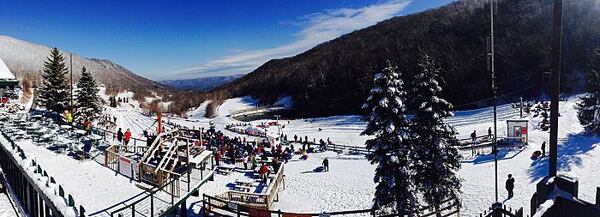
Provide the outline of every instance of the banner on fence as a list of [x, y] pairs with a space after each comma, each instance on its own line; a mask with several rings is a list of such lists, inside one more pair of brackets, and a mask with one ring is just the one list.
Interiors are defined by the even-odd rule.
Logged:
[[119, 160], [119, 173], [127, 177], [132, 178], [133, 178], [133, 176], [132, 161], [129, 159], [124, 157], [120, 157]]
[[259, 209], [249, 208], [249, 216], [262, 217], [271, 217], [271, 212], [269, 210]]

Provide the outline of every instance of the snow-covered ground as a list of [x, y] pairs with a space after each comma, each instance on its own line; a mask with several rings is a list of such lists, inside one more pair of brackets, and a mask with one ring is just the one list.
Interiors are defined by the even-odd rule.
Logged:
[[22, 148], [29, 158], [33, 158], [49, 175], [55, 178], [57, 184], [62, 185], [66, 193], [71, 194], [77, 203], [84, 206], [88, 213], [99, 211], [124, 201], [138, 194], [143, 192], [143, 190], [135, 186], [135, 182], [104, 167], [93, 160], [79, 161], [63, 154], [58, 154], [49, 150], [42, 146], [36, 146], [29, 140], [25, 140], [17, 143]]
[[[375, 167], [361, 156], [341, 155], [331, 152], [310, 154], [308, 160], [302, 161], [295, 158], [285, 165], [285, 189], [280, 190], [279, 201], [274, 204], [274, 209], [291, 212], [308, 212], [337, 211], [370, 208], [375, 185], [372, 181]], [[127, 179], [116, 175], [111, 171], [93, 162], [80, 162], [25, 142], [22, 146], [27, 153], [32, 153], [50, 174], [57, 174], [57, 182], [62, 183], [68, 192], [72, 192], [77, 202], [81, 202], [88, 210], [101, 209], [141, 192]], [[583, 135], [574, 107], [578, 97], [571, 97], [568, 101], [562, 102], [560, 107], [559, 150], [559, 171], [570, 172], [579, 175], [580, 185], [579, 192], [582, 199], [594, 202], [596, 189], [600, 184], [597, 180], [600, 174], [600, 168], [594, 166], [600, 164], [600, 151], [594, 147], [600, 144], [600, 138]], [[535, 189], [537, 182], [547, 174], [547, 157], [537, 161], [530, 159], [532, 152], [539, 149], [542, 142], [548, 140], [548, 132], [539, 130], [534, 127], [537, 120], [530, 122], [529, 135], [529, 145], [522, 150], [508, 151], [501, 151], [499, 155], [498, 168], [499, 200], [514, 209], [522, 207], [529, 214], [529, 200]], [[330, 117], [279, 121], [286, 127], [281, 129], [291, 140], [295, 134], [301, 137], [308, 136], [310, 140], [329, 139], [335, 143], [357, 146], [363, 146], [367, 137], [359, 136], [366, 124], [357, 116], [334, 116]], [[464, 160], [459, 174], [462, 179], [462, 207], [461, 214], [465, 216], [478, 216], [494, 202], [494, 165], [493, 156], [481, 155]], [[256, 106], [256, 101], [249, 97], [226, 100], [218, 109], [218, 117], [210, 119], [204, 117], [206, 103], [189, 114], [189, 119], [175, 118], [164, 119], [188, 127], [202, 127], [207, 128], [210, 122], [229, 136], [255, 138], [251, 136], [243, 135], [224, 130], [225, 125], [241, 122], [227, 117], [231, 112]], [[454, 117], [446, 121], [456, 127], [460, 138], [467, 138], [475, 129], [478, 135], [487, 134], [488, 128], [493, 127], [492, 108], [456, 112]], [[135, 136], [155, 122], [153, 118], [142, 115], [133, 105], [130, 109], [122, 107], [108, 111], [117, 117], [119, 126], [125, 129], [131, 128]], [[215, 180], [201, 187], [200, 192], [215, 195], [225, 192], [236, 177], [230, 176], [215, 175]], [[519, 112], [508, 105], [500, 105], [498, 109], [498, 136], [504, 136], [506, 129], [506, 120], [518, 118]], [[505, 201], [506, 195], [504, 184], [507, 174], [512, 174], [515, 178], [515, 197]], [[319, 172], [315, 170], [326, 156], [330, 159], [331, 172]], [[201, 203], [191, 201], [191, 209], [197, 212]], [[273, 120], [258, 120], [250, 123], [256, 125]], [[101, 183], [114, 183], [110, 189]], [[94, 188], [102, 191], [85, 190]]]
[[18, 215], [12, 206], [7, 195], [2, 193], [0, 193], [0, 217], [13, 217]]
[[[275, 203], [273, 208], [283, 210], [289, 212], [310, 212], [314, 213], [340, 211], [366, 209], [370, 208], [375, 186], [373, 182], [373, 173], [376, 167], [365, 160], [363, 156], [359, 155], [352, 156], [346, 155], [339, 155], [334, 152], [327, 152], [323, 153], [311, 154], [306, 161], [297, 159], [292, 160], [285, 165], [285, 190], [280, 190], [279, 197], [279, 202]], [[329, 172], [322, 172], [316, 168], [321, 167], [324, 157], [328, 157], [330, 170]]]
[[[320, 164], [324, 154], [316, 154], [310, 156], [308, 161], [292, 161], [286, 165], [286, 189], [280, 192], [281, 200], [274, 205], [278, 209], [297, 212], [316, 212], [368, 208], [371, 204], [371, 198], [374, 190], [372, 180], [374, 167], [363, 159], [339, 159], [335, 156], [330, 156], [332, 171], [328, 173], [311, 173]], [[588, 201], [595, 201], [596, 186], [600, 185], [596, 180], [600, 173], [600, 169], [594, 166], [600, 163], [600, 151], [594, 148], [600, 144], [600, 139], [581, 135], [582, 129], [577, 119], [575, 105], [578, 97], [572, 97], [567, 101], [562, 103], [560, 109], [559, 151], [560, 171], [572, 172], [580, 176], [580, 197]], [[529, 145], [522, 150], [508, 151], [501, 151], [499, 155], [498, 172], [499, 200], [512, 208], [524, 207], [525, 213], [529, 213], [529, 201], [538, 181], [547, 174], [547, 158], [535, 161], [530, 158], [533, 151], [539, 150], [542, 142], [548, 140], [548, 132], [535, 129], [534, 122], [530, 123]], [[494, 202], [494, 165], [493, 156], [481, 155], [464, 161], [459, 173], [463, 181], [462, 194], [461, 198], [463, 205], [461, 213], [465, 216], [477, 216]], [[336, 116], [322, 118], [281, 121], [285, 126], [283, 132], [291, 139], [293, 135], [308, 136], [310, 140], [330, 137], [333, 142], [358, 146], [363, 146], [366, 138], [359, 135], [365, 125], [358, 116]], [[457, 138], [467, 138], [475, 129], [478, 135], [487, 134], [488, 128], [493, 127], [493, 114], [491, 108], [455, 112], [455, 117], [446, 121], [456, 127], [459, 134]], [[219, 117], [212, 119], [194, 116], [193, 121], [177, 120], [192, 126], [202, 126], [212, 120], [220, 128], [227, 124], [238, 122], [226, 117], [228, 110], [241, 104], [245, 107], [250, 107], [254, 101], [237, 99], [225, 101], [226, 108], [219, 109]], [[500, 137], [506, 135], [506, 120], [519, 118], [519, 111], [509, 105], [500, 105], [498, 109], [498, 133]], [[515, 197], [505, 201], [507, 195], [504, 185], [508, 173], [515, 177]], [[252, 123], [268, 122], [272, 120], [259, 120]]]
[[[577, 111], [574, 107], [577, 99], [574, 97], [560, 105], [559, 130], [559, 138], [558, 159], [560, 172], [571, 172], [580, 177], [579, 197], [587, 201], [594, 202], [596, 189], [600, 184], [597, 180], [600, 174], [600, 170], [597, 166], [600, 162], [600, 150], [595, 148], [600, 144], [600, 138], [587, 136], [582, 134], [582, 128], [577, 118]], [[530, 157], [533, 151], [539, 150], [542, 142], [548, 141], [549, 135], [547, 131], [531, 130], [529, 137], [529, 145], [519, 154], [515, 156], [509, 154], [498, 161], [499, 193], [499, 201], [514, 208], [524, 207], [525, 213], [529, 213], [529, 203], [531, 196], [535, 191], [535, 184], [548, 173], [548, 162], [546, 157], [540, 160], [532, 160]], [[466, 214], [475, 215], [494, 201], [494, 181], [493, 158], [485, 157], [471, 163], [464, 163], [460, 173], [463, 180], [463, 205]], [[515, 178], [515, 197], [509, 200], [505, 200], [507, 195], [504, 185], [507, 174], [512, 174]]]
[[151, 131], [155, 131], [157, 126], [155, 119], [144, 115], [138, 110], [134, 109], [114, 108], [107, 108], [107, 113], [117, 118], [115, 133], [118, 128], [122, 128], [123, 133], [129, 128], [132, 133], [133, 138], [143, 138], [143, 131], [146, 130]]

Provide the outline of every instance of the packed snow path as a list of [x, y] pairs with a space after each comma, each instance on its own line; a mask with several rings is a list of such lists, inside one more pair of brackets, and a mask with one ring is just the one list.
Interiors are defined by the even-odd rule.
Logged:
[[146, 130], [155, 131], [156, 125], [156, 120], [150, 117], [143, 115], [139, 111], [131, 109], [117, 109], [111, 108], [108, 113], [117, 118], [115, 133], [118, 128], [122, 128], [123, 133], [128, 129], [132, 132], [132, 136], [136, 138], [143, 138], [143, 131]]

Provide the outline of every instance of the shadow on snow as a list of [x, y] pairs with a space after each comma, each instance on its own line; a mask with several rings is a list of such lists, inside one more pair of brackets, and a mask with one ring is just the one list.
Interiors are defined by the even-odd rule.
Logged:
[[[582, 165], [582, 157], [592, 150], [598, 145], [600, 145], [600, 137], [596, 137], [584, 134], [569, 134], [566, 138], [559, 140], [557, 166], [557, 171], [570, 171], [574, 167], [578, 167]], [[548, 175], [548, 157], [543, 157], [533, 161], [529, 170], [530, 180], [533, 182]], [[592, 167], [596, 165], [588, 165]]]

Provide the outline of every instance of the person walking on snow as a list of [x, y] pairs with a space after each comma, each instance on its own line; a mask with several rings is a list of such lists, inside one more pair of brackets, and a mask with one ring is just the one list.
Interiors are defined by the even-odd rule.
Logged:
[[490, 139], [491, 141], [492, 137], [492, 131], [490, 126], [488, 129], [488, 139]]
[[322, 165], [323, 163], [324, 171], [327, 171], [328, 173], [329, 169], [329, 161], [327, 157], [325, 157], [325, 160], [324, 158]]
[[123, 139], [123, 135], [124, 135], [121, 128], [119, 128], [117, 134], [117, 139], [120, 145], [122, 143]]
[[130, 140], [132, 135], [130, 129], [127, 129], [127, 130], [124, 135], [124, 139], [125, 145], [129, 145], [128, 144]]
[[266, 185], [267, 183], [267, 181], [269, 170], [266, 164], [264, 163], [263, 163], [260, 169], [260, 173], [262, 180]]
[[217, 151], [215, 155], [215, 162], [216, 166], [219, 166], [221, 155], [219, 151]]
[[471, 136], [470, 134], [472, 141], [471, 146], [472, 152], [472, 156], [476, 155], [475, 154], [475, 149], [476, 135], [476, 131], [474, 130], [472, 134], [471, 132]]
[[508, 192], [508, 198], [512, 198], [513, 196], [513, 192], [515, 179], [512, 176], [512, 174], [508, 174], [508, 180], [507, 178], [505, 186]]
[[541, 146], [542, 156], [543, 158], [545, 155], [546, 142], [544, 141]]

